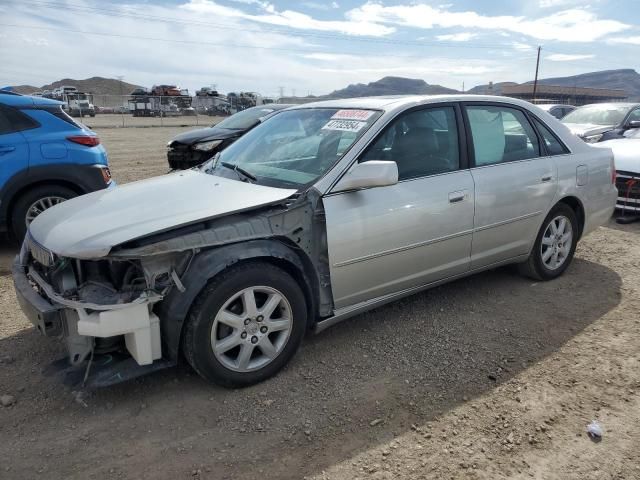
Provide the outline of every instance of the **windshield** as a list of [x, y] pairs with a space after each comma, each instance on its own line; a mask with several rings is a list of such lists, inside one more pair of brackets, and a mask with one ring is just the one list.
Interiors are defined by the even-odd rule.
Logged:
[[607, 126], [620, 124], [623, 120], [629, 109], [627, 106], [618, 106], [606, 104], [600, 105], [592, 105], [581, 107], [570, 113], [561, 120], [563, 123], [582, 124], [591, 124]]
[[275, 111], [275, 108], [263, 107], [253, 107], [239, 112], [231, 116], [219, 123], [212, 126], [227, 129], [240, 129], [242, 130], [247, 129], [255, 125], [259, 120]]
[[361, 135], [379, 118], [380, 112], [369, 110], [343, 110], [332, 108], [310, 109], [283, 111], [249, 132], [219, 154], [214, 167], [215, 174], [237, 178], [230, 167], [238, 166], [237, 170], [249, 173], [256, 183], [283, 188], [298, 188], [314, 182], [332, 167]]

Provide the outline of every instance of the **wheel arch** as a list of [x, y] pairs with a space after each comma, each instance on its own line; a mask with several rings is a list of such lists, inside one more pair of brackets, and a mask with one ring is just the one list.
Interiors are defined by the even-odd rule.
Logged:
[[586, 221], [584, 206], [580, 199], [575, 196], [566, 196], [559, 200], [556, 204], [557, 205], [562, 203], [570, 207], [574, 212], [578, 221], [579, 230], [578, 235], [578, 240], [582, 235]]
[[48, 185], [68, 188], [80, 195], [106, 187], [102, 175], [94, 164], [58, 163], [59, 164], [40, 165], [27, 168], [12, 176], [2, 187], [0, 194], [2, 200], [0, 204], [0, 220], [8, 229], [11, 224], [11, 213], [17, 200], [30, 189]]
[[31, 189], [37, 188], [43, 186], [57, 187], [56, 186], [68, 188], [79, 195], [86, 193], [78, 184], [62, 179], [56, 179], [46, 180], [35, 180], [32, 182], [21, 185], [20, 188], [12, 192], [8, 200], [5, 205], [5, 216], [7, 225], [10, 225], [13, 220], [13, 210], [17, 201]]
[[174, 288], [163, 301], [158, 304], [157, 311], [161, 323], [162, 341], [167, 357], [176, 361], [180, 353], [180, 346], [186, 320], [197, 297], [214, 277], [240, 264], [257, 261], [270, 263], [289, 273], [300, 285], [307, 301], [309, 328], [317, 318], [318, 292], [318, 281], [310, 259], [298, 249], [294, 248], [286, 238], [261, 239], [227, 245], [203, 251], [197, 254], [182, 279], [185, 291], [181, 292]]

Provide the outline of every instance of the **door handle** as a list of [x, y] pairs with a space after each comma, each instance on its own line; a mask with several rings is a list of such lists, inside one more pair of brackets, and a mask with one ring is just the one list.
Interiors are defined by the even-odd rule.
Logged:
[[546, 175], [541, 178], [541, 182], [548, 182], [552, 180], [553, 176], [551, 175]]
[[454, 192], [450, 192], [448, 196], [449, 202], [452, 203], [456, 203], [460, 202], [464, 200], [466, 196], [466, 191], [456, 191]]
[[15, 147], [11, 146], [0, 146], [0, 155], [2, 154], [9, 153], [15, 150]]

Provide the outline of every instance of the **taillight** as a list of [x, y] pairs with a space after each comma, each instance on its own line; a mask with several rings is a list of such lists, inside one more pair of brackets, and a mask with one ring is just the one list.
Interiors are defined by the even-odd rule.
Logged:
[[611, 170], [612, 168], [611, 177], [611, 183], [615, 185], [617, 173], [616, 172], [615, 164], [615, 160], [613, 157], [611, 160]]
[[100, 144], [100, 139], [96, 136], [78, 135], [76, 136], [70, 136], [66, 139], [72, 142], [90, 147], [96, 146]]

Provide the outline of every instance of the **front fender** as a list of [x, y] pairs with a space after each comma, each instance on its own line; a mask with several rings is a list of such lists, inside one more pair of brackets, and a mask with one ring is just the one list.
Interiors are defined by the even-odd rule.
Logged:
[[[283, 242], [275, 239], [257, 240], [226, 245], [198, 253], [181, 279], [185, 291], [173, 288], [163, 301], [156, 305], [155, 311], [160, 319], [163, 344], [163, 351], [169, 359], [176, 360], [179, 353], [182, 328], [192, 305], [197, 296], [212, 278], [224, 270], [239, 262], [253, 259], [268, 258], [287, 262], [297, 270], [305, 281], [303, 288], [308, 290], [309, 286], [316, 283], [306, 274], [307, 270], [298, 254]], [[309, 297], [314, 299], [314, 294]]]

